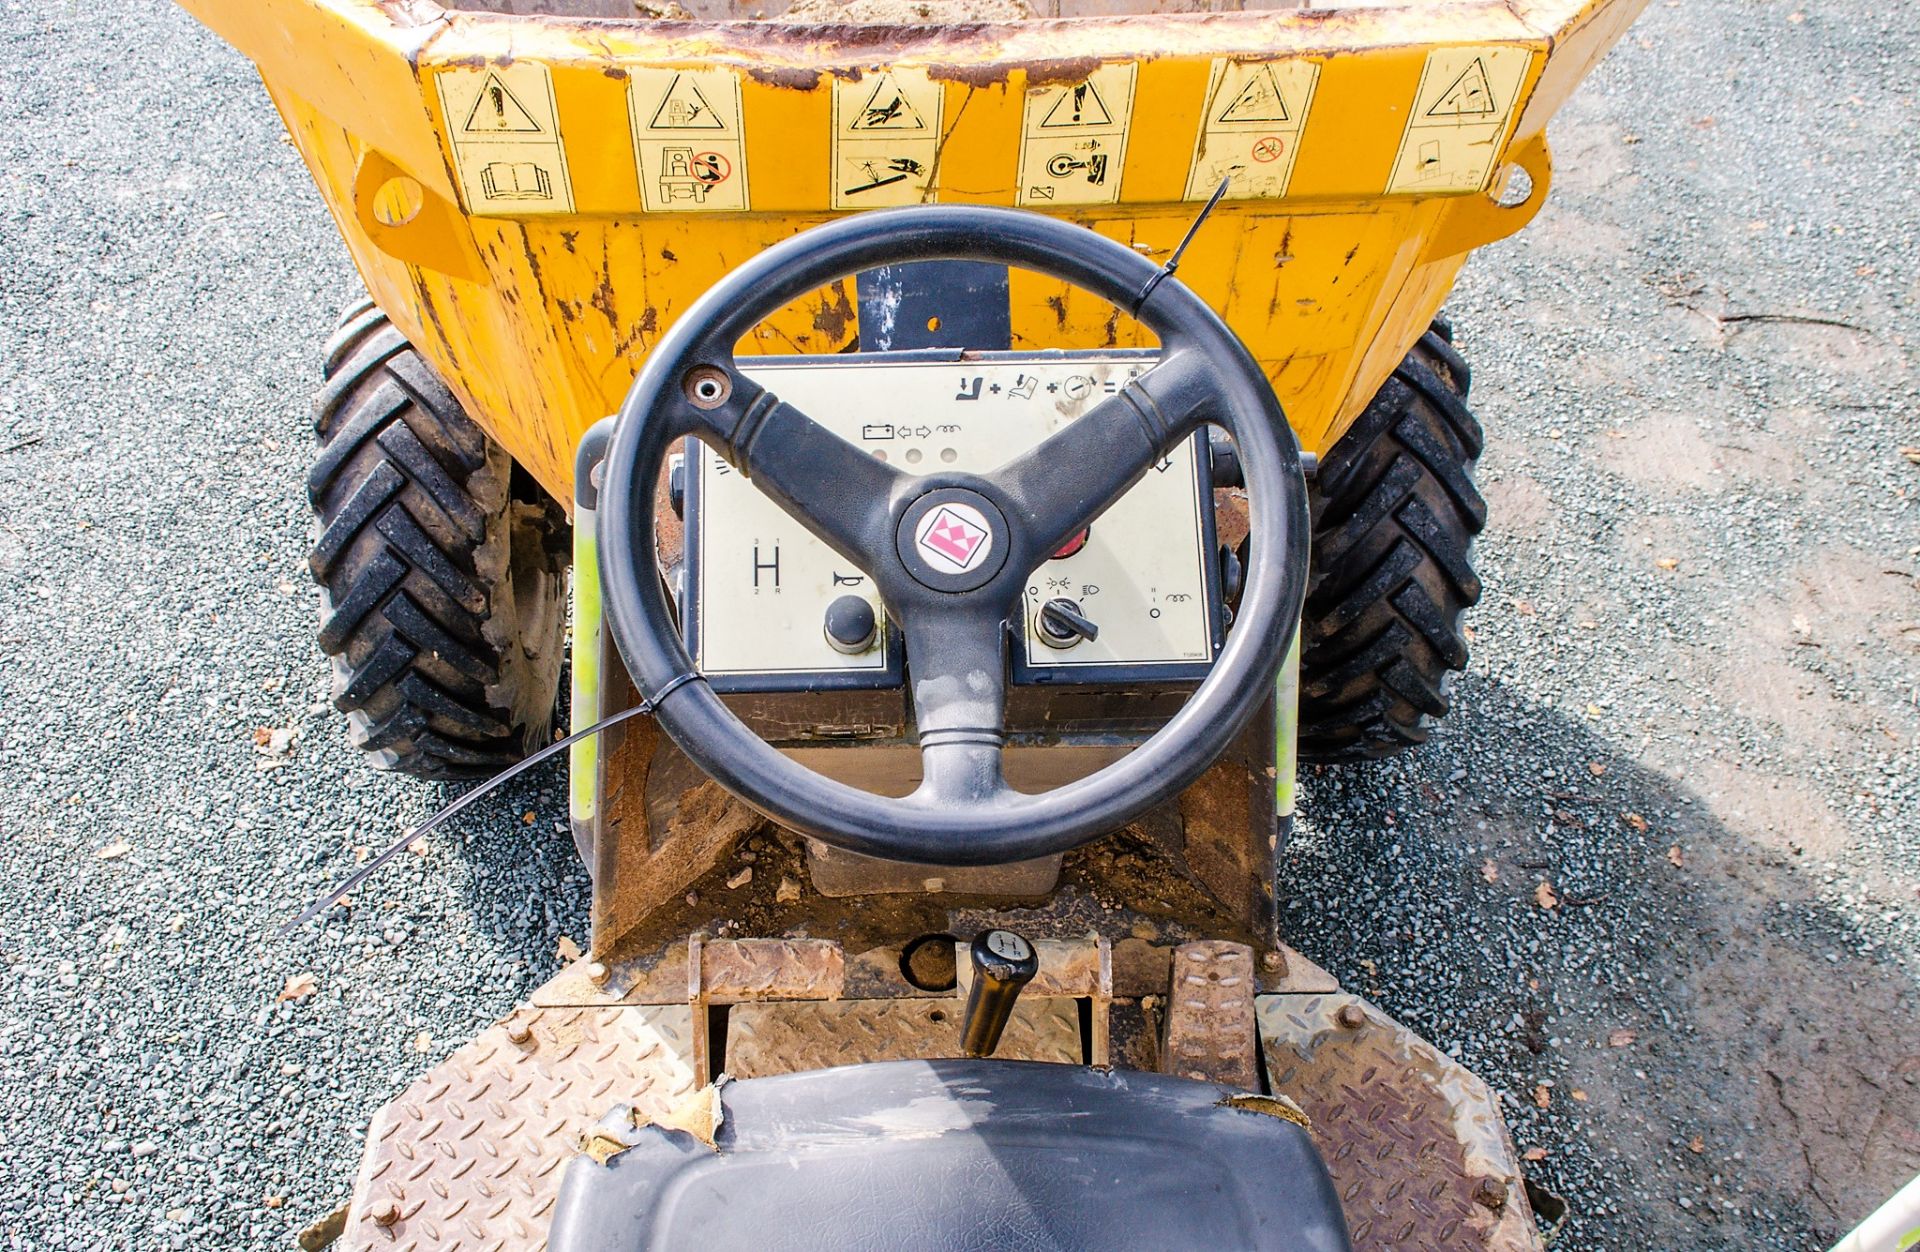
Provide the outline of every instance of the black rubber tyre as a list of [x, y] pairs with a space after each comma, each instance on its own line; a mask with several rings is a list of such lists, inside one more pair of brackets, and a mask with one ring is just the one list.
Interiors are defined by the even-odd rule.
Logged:
[[1312, 492], [1313, 530], [1309, 590], [1303, 615], [1300, 756], [1307, 761], [1334, 762], [1382, 757], [1421, 744], [1448, 709], [1450, 677], [1468, 662], [1462, 616], [1481, 596], [1481, 584], [1469, 562], [1471, 543], [1484, 526], [1487, 508], [1470, 475], [1484, 443], [1481, 427], [1465, 403], [1471, 377], [1444, 321], [1435, 323], [1321, 464]]
[[349, 307], [325, 349], [325, 381], [313, 404], [320, 450], [307, 484], [319, 527], [309, 567], [324, 593], [319, 645], [334, 661], [334, 705], [349, 716], [351, 738], [375, 767], [440, 780], [488, 775], [549, 742], [565, 643], [568, 530], [563, 512], [468, 416], [436, 374], [369, 300]]

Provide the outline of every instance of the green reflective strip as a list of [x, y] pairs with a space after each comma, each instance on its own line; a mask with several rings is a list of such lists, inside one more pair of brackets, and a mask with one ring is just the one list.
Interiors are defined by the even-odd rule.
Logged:
[[[571, 729], [575, 734], [593, 725], [600, 718], [602, 694], [602, 602], [595, 511], [577, 507], [574, 519], [571, 685]], [[594, 734], [570, 747], [570, 817], [575, 824], [591, 824], [594, 820], [599, 736]]]
[[1300, 683], [1300, 633], [1296, 627], [1291, 644], [1276, 681], [1275, 696], [1275, 812], [1284, 819], [1295, 814]]

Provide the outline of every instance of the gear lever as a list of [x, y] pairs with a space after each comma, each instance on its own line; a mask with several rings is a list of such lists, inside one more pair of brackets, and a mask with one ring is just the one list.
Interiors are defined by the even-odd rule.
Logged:
[[969, 952], [973, 979], [966, 1006], [962, 1037], [962, 1051], [967, 1057], [982, 1058], [992, 1055], [1000, 1041], [1021, 990], [1038, 972], [1038, 959], [1033, 945], [1015, 932], [993, 928], [979, 934], [971, 941]]

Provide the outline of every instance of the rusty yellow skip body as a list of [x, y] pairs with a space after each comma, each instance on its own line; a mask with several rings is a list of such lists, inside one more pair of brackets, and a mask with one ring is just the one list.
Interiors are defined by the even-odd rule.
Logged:
[[[1147, 13], [940, 26], [808, 26], [769, 21], [542, 16], [444, 9], [426, 0], [181, 0], [256, 62], [377, 301], [430, 359], [484, 426], [560, 500], [571, 500], [573, 449], [588, 425], [617, 408], [648, 348], [684, 308], [751, 253], [838, 212], [921, 201], [1011, 204], [1060, 213], [1163, 257], [1223, 176], [1229, 197], [1187, 255], [1180, 275], [1219, 309], [1265, 367], [1306, 449], [1324, 451], [1355, 416], [1439, 308], [1468, 250], [1524, 226], [1547, 191], [1546, 121], [1642, 7], [1645, 0], [1433, 0], [1215, 13]], [[1014, 276], [1014, 346], [1133, 345], [1137, 330], [1095, 298], [1032, 276]], [[824, 291], [761, 328], [744, 350], [834, 352], [859, 333], [849, 289]], [[621, 13], [623, 0], [521, 1], [518, 6]], [[1516, 205], [1499, 202], [1518, 166], [1532, 191]]]

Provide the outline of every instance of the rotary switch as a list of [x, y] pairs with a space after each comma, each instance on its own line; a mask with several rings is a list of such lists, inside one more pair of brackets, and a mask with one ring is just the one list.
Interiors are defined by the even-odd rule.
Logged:
[[1038, 636], [1043, 643], [1058, 650], [1072, 648], [1084, 640], [1091, 641], [1098, 638], [1099, 627], [1084, 615], [1078, 602], [1064, 598], [1054, 598], [1044, 604], [1038, 614]]

